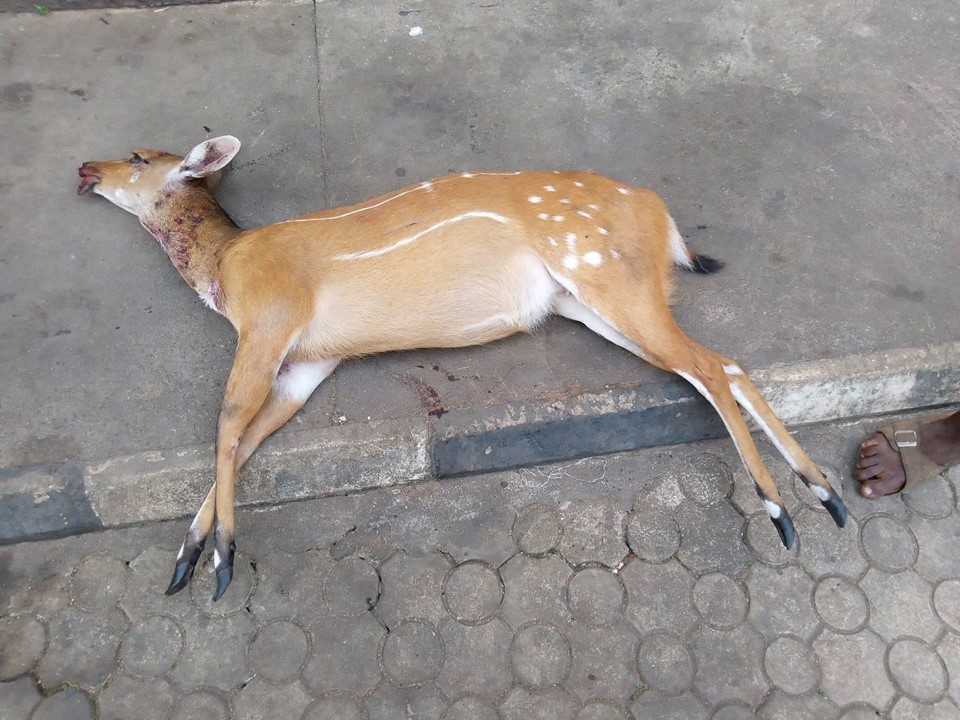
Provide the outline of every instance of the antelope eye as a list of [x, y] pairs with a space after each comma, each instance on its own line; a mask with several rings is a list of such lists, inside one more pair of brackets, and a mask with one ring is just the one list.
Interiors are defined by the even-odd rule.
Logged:
[[139, 154], [133, 153], [129, 161], [132, 164], [139, 164], [143, 162], [143, 158]]

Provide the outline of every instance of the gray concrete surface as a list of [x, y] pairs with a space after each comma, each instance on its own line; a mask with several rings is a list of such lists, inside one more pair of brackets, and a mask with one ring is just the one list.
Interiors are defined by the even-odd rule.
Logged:
[[439, 482], [435, 481], [240, 512], [242, 540], [234, 582], [220, 603], [210, 604], [215, 579], [208, 565], [201, 566], [190, 589], [170, 599], [162, 595], [180, 539], [181, 523], [171, 522], [0, 547], [0, 716], [7, 720], [69, 719], [250, 720], [484, 720], [624, 720], [960, 719], [960, 563], [958, 555], [960, 473], [956, 470], [900, 497], [867, 502], [852, 495], [849, 468], [859, 440], [882, 420], [812, 425], [797, 434], [845, 489], [852, 517], [841, 531], [783, 463], [768, 457], [799, 531], [799, 548], [785, 552], [726, 441], [640, 451]]
[[[246, 143], [219, 195], [241, 225], [254, 225], [365, 197], [455, 169], [591, 168], [662, 192], [692, 245], [729, 263], [719, 276], [679, 278], [675, 312], [688, 332], [752, 370], [792, 423], [944, 404], [960, 396], [958, 368], [956, 201], [958, 100], [949, 5], [879, 7], [855, 2], [786, 9], [757, 5], [569, 3], [238, 3], [226, 5], [0, 15], [2, 67], [0, 151], [8, 164], [0, 189], [0, 475], [5, 539], [109, 526], [129, 508], [148, 508], [140, 519], [186, 514], [204, 493], [202, 458], [175, 496], [139, 482], [143, 464], [163, 457], [174, 485], [184, 458], [201, 458], [209, 445], [234, 339], [225, 321], [205, 311], [137, 221], [98, 199], [74, 197], [75, 167], [84, 159], [114, 157], [142, 144], [181, 151], [210, 134], [234, 133]], [[276, 462], [256, 480], [250, 502], [327, 494], [343, 483], [317, 481], [316, 445], [345, 448], [357, 438], [380, 439], [380, 423], [407, 428], [405, 451], [425, 461], [424, 475], [485, 470], [713, 436], [720, 426], [691, 389], [567, 321], [556, 320], [537, 333], [481, 348], [394, 354], [345, 364], [273, 444], [276, 452], [304, 458], [303, 472]], [[521, 417], [569, 417], [575, 409], [590, 428], [523, 427], [528, 449], [498, 430]], [[368, 461], [369, 487], [409, 480]], [[94, 469], [127, 467], [132, 472], [105, 476]]]
[[[949, 3], [767, 5], [759, 3], [265, 2], [199, 6], [0, 15], [0, 411], [0, 543], [100, 529], [89, 535], [0, 547], [0, 711], [14, 718], [128, 717], [149, 706], [161, 717], [337, 717], [641, 717], [957, 717], [957, 474], [904, 498], [867, 505], [846, 492], [854, 522], [841, 534], [802, 496], [790, 500], [801, 539], [796, 555], [781, 551], [725, 441], [543, 466], [545, 461], [714, 437], [721, 429], [690, 388], [563, 320], [489, 347], [371, 357], [344, 365], [250, 465], [240, 487], [242, 569], [223, 604], [209, 606], [210, 574], [172, 601], [159, 595], [184, 527], [164, 520], [192, 514], [213, 478], [210, 443], [234, 340], [227, 324], [203, 308], [136, 220], [99, 199], [75, 197], [76, 165], [145, 146], [184, 151], [207, 136], [234, 133], [245, 143], [218, 196], [245, 227], [363, 198], [456, 169], [590, 168], [661, 192], [692, 247], [728, 262], [718, 276], [679, 278], [675, 314], [692, 336], [741, 361], [789, 422], [799, 424], [955, 403], [960, 396], [957, 244], [960, 105], [954, 7]], [[807, 427], [798, 436], [814, 457], [842, 480], [867, 422]], [[497, 474], [438, 482], [431, 477], [494, 470]], [[792, 482], [781, 462], [771, 461], [782, 487]]]

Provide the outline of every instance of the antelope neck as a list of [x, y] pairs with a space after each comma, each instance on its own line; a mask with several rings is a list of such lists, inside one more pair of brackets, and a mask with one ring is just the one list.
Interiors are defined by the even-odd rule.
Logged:
[[215, 278], [220, 253], [242, 230], [238, 227], [206, 189], [194, 186], [163, 191], [151, 210], [140, 217], [142, 226], [156, 238], [183, 279], [195, 290], [200, 291], [207, 288]]

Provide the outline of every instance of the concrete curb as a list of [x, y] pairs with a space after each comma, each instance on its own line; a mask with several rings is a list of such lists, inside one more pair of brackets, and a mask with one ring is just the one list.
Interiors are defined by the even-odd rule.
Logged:
[[0, 13], [23, 13], [36, 14], [41, 13], [37, 6], [44, 8], [42, 14], [53, 11], [76, 10], [91, 10], [98, 9], [102, 10], [125, 9], [156, 9], [170, 6], [187, 5], [215, 4], [225, 2], [230, 0], [7, 0], [0, 4]]
[[[286, 432], [271, 440], [250, 462], [239, 482], [237, 498], [239, 506], [280, 503], [443, 477], [501, 470], [640, 448], [685, 443], [724, 435], [723, 426], [710, 406], [683, 382], [671, 380], [640, 387], [581, 394], [561, 401], [500, 406], [449, 412], [436, 421], [421, 417], [347, 424], [309, 432]], [[57, 536], [193, 515], [208, 490], [213, 474], [213, 447], [208, 445], [140, 453], [91, 463], [73, 461], [59, 464], [0, 470], [0, 544]], [[960, 396], [960, 342], [781, 366], [751, 372], [751, 376], [788, 426], [918, 409], [956, 402]]]

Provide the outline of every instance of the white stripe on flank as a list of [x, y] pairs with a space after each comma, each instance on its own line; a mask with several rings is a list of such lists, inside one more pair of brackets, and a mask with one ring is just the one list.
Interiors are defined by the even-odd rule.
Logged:
[[[431, 191], [435, 185], [452, 181], [464, 177], [462, 175], [443, 179], [433, 182], [427, 180], [416, 187], [400, 192], [372, 205], [362, 207], [337, 215], [313, 218], [298, 218], [281, 221], [275, 224], [329, 221], [340, 219], [358, 213], [377, 208], [391, 201], [420, 190]], [[469, 174], [470, 178], [478, 175], [491, 176], [514, 176], [522, 174], [523, 170], [513, 172], [484, 172]]]
[[508, 224], [509, 220], [505, 217], [495, 213], [483, 211], [471, 211], [437, 223], [422, 231], [406, 238], [400, 240], [384, 248], [369, 251], [349, 253], [335, 256], [333, 260], [350, 260], [365, 259], [380, 256], [410, 244], [427, 234], [454, 223], [475, 218], [493, 220], [502, 224]]

